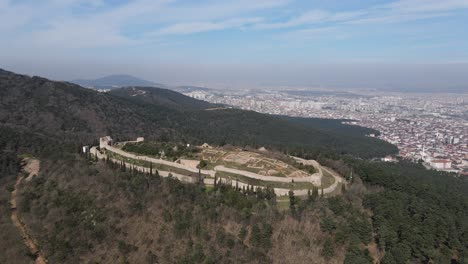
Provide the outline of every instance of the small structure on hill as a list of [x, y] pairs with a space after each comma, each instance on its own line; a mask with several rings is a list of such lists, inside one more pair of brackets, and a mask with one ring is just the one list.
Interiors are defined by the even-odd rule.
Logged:
[[138, 137], [136, 140], [137, 144], [139, 142], [144, 142], [144, 137]]
[[88, 146], [83, 146], [82, 148], [82, 152], [85, 154], [89, 152], [90, 151], [90, 147]]
[[201, 145], [201, 148], [206, 149], [211, 149], [212, 147], [207, 143], [205, 143]]
[[113, 143], [113, 139], [109, 136], [104, 136], [106, 137], [101, 137], [100, 140], [100, 148], [103, 149], [107, 147], [105, 146], [111, 146]]
[[268, 150], [264, 147], [260, 147], [258, 150], [258, 151], [263, 152], [268, 152]]
[[380, 160], [383, 160], [381, 161], [388, 162], [396, 162], [399, 160], [397, 160], [391, 156], [389, 155], [388, 155]]

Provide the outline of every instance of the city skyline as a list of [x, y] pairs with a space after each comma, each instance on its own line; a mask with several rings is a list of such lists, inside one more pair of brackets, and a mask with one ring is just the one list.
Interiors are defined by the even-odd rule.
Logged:
[[[416, 95], [397, 93], [392, 94], [379, 92], [361, 94], [357, 93], [325, 93], [305, 91], [289, 91], [227, 92], [220, 90], [195, 90], [184, 94], [194, 98], [218, 104], [227, 105], [242, 109], [275, 115], [290, 116], [308, 118], [319, 118], [343, 120], [344, 123], [375, 129], [379, 134], [369, 134], [370, 137], [376, 137], [397, 146], [399, 150], [398, 157], [416, 162], [422, 162], [428, 168], [464, 173], [468, 162], [468, 128], [467, 109], [468, 95], [446, 95], [420, 94]], [[381, 160], [387, 161], [396, 161], [394, 157], [387, 156]]]

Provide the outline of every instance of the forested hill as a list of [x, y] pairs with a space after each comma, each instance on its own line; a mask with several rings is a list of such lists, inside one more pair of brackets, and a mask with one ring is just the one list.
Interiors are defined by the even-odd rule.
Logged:
[[158, 106], [162, 106], [176, 110], [182, 111], [201, 110], [218, 107], [216, 105], [212, 104], [205, 101], [197, 100], [174, 91], [166, 89], [161, 88], [147, 87], [125, 87], [123, 88], [115, 89], [109, 92], [111, 94], [120, 97], [125, 98], [129, 100], [137, 103], [150, 104]]
[[321, 151], [353, 154], [362, 157], [382, 156], [397, 151], [394, 146], [379, 140], [366, 137], [367, 130], [358, 127], [343, 125], [338, 121], [331, 121], [316, 119], [304, 119], [299, 121], [284, 117], [271, 116], [250, 111], [231, 109], [209, 111], [205, 110], [216, 106], [205, 102], [190, 98], [176, 92], [163, 89], [134, 87], [118, 89], [109, 93], [101, 93], [69, 83], [52, 81], [39, 77], [32, 77], [16, 74], [1, 70], [0, 75], [0, 126], [70, 141], [80, 144], [84, 143], [89, 144], [99, 136], [110, 135], [119, 139], [126, 139], [142, 136], [152, 139], [189, 142], [197, 144], [205, 142], [213, 144], [225, 144], [259, 146], [269, 146], [294, 153], [306, 151]]
[[231, 109], [204, 111], [211, 109], [219, 108], [221, 106], [193, 99], [170, 90], [155, 88], [130, 87], [113, 90], [110, 93], [147, 107], [152, 106], [164, 106], [176, 110], [185, 112], [184, 120], [188, 121], [179, 131], [185, 131], [185, 135], [195, 135], [200, 142], [208, 142], [215, 144], [251, 145], [255, 147], [264, 146], [272, 146], [297, 154], [309, 151], [331, 152], [343, 154], [347, 153], [366, 158], [380, 156], [397, 151], [396, 147], [383, 141], [364, 136], [371, 133], [378, 134], [376, 130], [355, 126], [345, 125], [338, 120], [311, 118], [295, 118], [283, 116], [275, 116], [237, 109]]
[[[20, 170], [20, 157], [31, 153], [40, 160], [39, 174], [30, 181], [19, 184], [17, 211], [50, 263], [194, 263], [311, 263], [330, 264], [468, 263], [468, 179], [444, 172], [428, 171], [421, 165], [401, 161], [395, 164], [356, 158], [383, 155], [395, 150], [394, 146], [364, 135], [375, 131], [343, 124], [336, 120], [310, 119], [268, 115], [236, 109], [206, 110], [209, 104], [159, 89], [143, 88], [127, 88], [111, 93], [101, 93], [68, 83], [50, 81], [44, 78], [23, 76], [0, 70], [0, 263], [33, 263], [11, 218], [10, 197]], [[291, 193], [286, 205], [260, 191], [248, 190], [241, 192], [223, 185], [212, 188], [194, 184], [183, 184], [175, 179], [141, 174], [126, 167], [74, 153], [63, 146], [88, 144], [105, 133], [120, 138], [142, 136], [163, 140], [274, 147], [307, 158], [312, 158], [333, 169], [348, 180], [338, 196], [321, 198], [317, 192], [301, 199]]]
[[[71, 83], [50, 81], [44, 78], [19, 75], [1, 70], [0, 75], [0, 125], [41, 134], [45, 136], [66, 136], [88, 140], [97, 136], [108, 134], [126, 136], [135, 136], [141, 134], [147, 134], [151, 131], [156, 131], [157, 123], [148, 121], [138, 106], [132, 103], [110, 95], [87, 89]], [[162, 108], [156, 110], [162, 115], [169, 115], [169, 110]]]

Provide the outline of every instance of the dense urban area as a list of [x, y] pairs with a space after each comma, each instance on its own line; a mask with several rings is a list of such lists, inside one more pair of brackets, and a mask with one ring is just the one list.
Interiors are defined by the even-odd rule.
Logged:
[[[325, 92], [310, 90], [288, 91], [236, 91], [202, 90], [200, 91], [189, 91], [186, 95], [213, 103], [222, 104], [269, 114], [319, 118], [346, 119], [346, 123], [372, 128], [380, 131], [380, 135], [369, 134], [370, 137], [377, 137], [398, 146], [399, 152], [399, 157], [417, 162], [422, 160], [427, 168], [457, 172], [468, 176], [468, 94], [435, 94], [429, 93], [423, 94], [401, 93], [367, 92]], [[388, 156], [383, 159], [390, 162], [396, 161], [395, 157]]]

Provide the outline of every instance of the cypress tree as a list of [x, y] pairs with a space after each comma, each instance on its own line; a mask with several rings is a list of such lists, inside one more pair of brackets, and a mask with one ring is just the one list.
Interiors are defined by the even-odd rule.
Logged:
[[334, 249], [333, 240], [329, 237], [327, 237], [323, 246], [321, 254], [323, 254], [321, 255], [327, 259], [331, 258], [334, 254]]
[[295, 213], [296, 209], [296, 198], [294, 194], [293, 190], [290, 190], [288, 193], [290, 204], [290, 208], [291, 212]]
[[319, 194], [318, 191], [318, 187], [314, 187], [313, 191], [313, 195], [314, 199], [318, 198]]
[[312, 191], [309, 189], [308, 188], [307, 197], [309, 203], [313, 201]]

